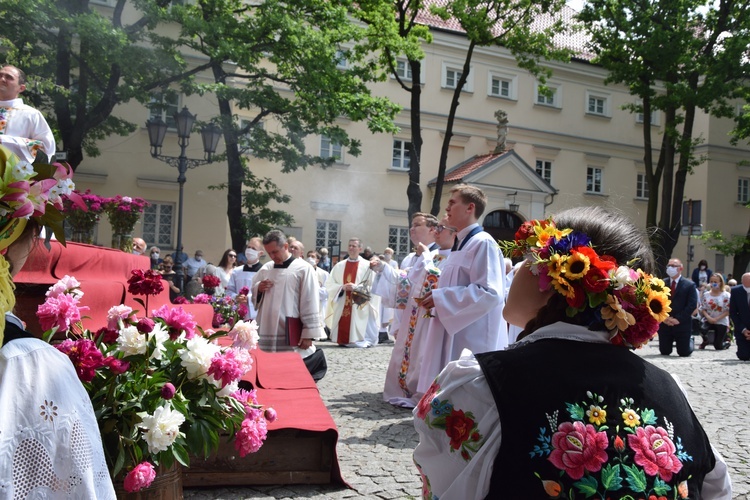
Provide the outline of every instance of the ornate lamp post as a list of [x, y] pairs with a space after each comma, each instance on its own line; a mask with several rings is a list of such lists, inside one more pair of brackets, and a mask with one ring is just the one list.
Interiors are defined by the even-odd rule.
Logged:
[[161, 155], [161, 149], [167, 130], [168, 126], [161, 118], [149, 119], [146, 123], [148, 131], [151, 149], [151, 156], [178, 169], [179, 196], [178, 213], [177, 247], [174, 269], [179, 282], [178, 286], [182, 291], [183, 279], [183, 268], [180, 254], [182, 247], [183, 207], [183, 195], [187, 169], [213, 162], [212, 156], [215, 152], [221, 136], [221, 129], [213, 123], [206, 126], [201, 130], [201, 134], [205, 155], [205, 159], [190, 159], [186, 157], [186, 149], [189, 144], [190, 133], [197, 116], [191, 114], [185, 106], [181, 111], [174, 115], [177, 129], [178, 141], [180, 148], [180, 155], [176, 157], [172, 156]]

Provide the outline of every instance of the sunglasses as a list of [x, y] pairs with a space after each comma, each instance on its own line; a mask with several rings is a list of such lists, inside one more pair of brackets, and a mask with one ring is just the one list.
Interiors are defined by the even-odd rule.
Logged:
[[452, 227], [448, 227], [443, 225], [436, 225], [435, 228], [436, 233], [440, 234], [443, 230], [447, 230], [446, 229], [452, 233], [457, 231], [456, 229]]
[[228, 254], [228, 257], [235, 258], [238, 256], [235, 254]]

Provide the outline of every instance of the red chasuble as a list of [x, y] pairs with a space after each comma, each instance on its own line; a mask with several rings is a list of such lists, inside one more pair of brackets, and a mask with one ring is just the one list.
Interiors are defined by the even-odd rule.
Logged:
[[[339, 345], [345, 345], [350, 343], [350, 333], [352, 317], [351, 318], [352, 305], [351, 292], [346, 292], [344, 307], [338, 325], [338, 329], [337, 340]], [[359, 261], [352, 261], [347, 259], [345, 266], [343, 281], [344, 284], [351, 283], [356, 283], [357, 273], [359, 265]]]

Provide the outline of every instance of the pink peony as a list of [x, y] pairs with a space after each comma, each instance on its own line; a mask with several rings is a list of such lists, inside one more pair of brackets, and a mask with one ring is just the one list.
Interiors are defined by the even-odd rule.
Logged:
[[121, 319], [124, 323], [128, 320], [133, 310], [129, 307], [125, 305], [118, 305], [112, 307], [108, 310], [107, 319], [107, 328], [114, 330], [120, 330], [119, 322]]
[[160, 309], [152, 311], [152, 316], [163, 319], [168, 328], [170, 337], [174, 341], [184, 330], [188, 339], [192, 338], [195, 334], [196, 323], [190, 314], [183, 310], [181, 307], [171, 308], [167, 305], [163, 305]]
[[106, 365], [102, 354], [92, 340], [86, 339], [81, 339], [74, 341], [67, 339], [56, 347], [62, 352], [68, 356], [75, 368], [80, 380], [84, 382], [90, 382], [95, 377], [96, 369]]
[[110, 371], [115, 374], [121, 374], [126, 372], [130, 367], [130, 363], [126, 361], [115, 358], [116, 357], [109, 356], [103, 360], [104, 364], [109, 367]]
[[61, 279], [57, 283], [50, 287], [46, 294], [47, 297], [56, 297], [62, 294], [67, 293], [78, 296], [79, 298], [84, 294], [80, 289], [80, 283], [73, 277], [66, 275]]
[[258, 451], [262, 445], [267, 435], [267, 424], [263, 411], [253, 408], [249, 408], [245, 418], [242, 423], [241, 427], [235, 436], [235, 449], [239, 451], [241, 458], [250, 453], [254, 453]]
[[256, 393], [255, 389], [248, 391], [243, 389], [239, 389], [230, 395], [232, 397], [241, 403], [246, 405], [251, 404], [258, 404]]
[[277, 413], [275, 409], [271, 408], [266, 408], [264, 415], [265, 419], [269, 422], [274, 422], [277, 418]]
[[190, 303], [188, 299], [183, 296], [176, 296], [172, 302], [172, 303], [177, 304], [188, 304]]
[[245, 295], [245, 296], [249, 295], [250, 292], [248, 287], [242, 287], [238, 293], [238, 295]]
[[193, 303], [200, 304], [209, 304], [211, 300], [211, 296], [207, 294], [203, 293], [199, 294], [198, 294], [193, 297]]
[[259, 337], [257, 323], [253, 320], [248, 322], [240, 320], [236, 323], [228, 333], [228, 336], [233, 339], [233, 346], [248, 349], [253, 349], [257, 347]]
[[161, 392], [161, 396], [166, 400], [170, 400], [174, 397], [176, 390], [173, 384], [168, 382], [162, 386]]
[[237, 312], [240, 318], [244, 318], [248, 315], [249, 310], [246, 304], [240, 304], [237, 308]]
[[128, 281], [128, 292], [134, 295], [157, 295], [163, 291], [164, 287], [162, 281], [162, 275], [159, 273], [150, 269], [146, 270], [135, 269], [131, 271], [131, 275]]
[[635, 434], [628, 435], [628, 444], [635, 453], [634, 460], [637, 465], [641, 466], [648, 475], [652, 476], [659, 475], [661, 479], [668, 482], [672, 479], [672, 474], [680, 471], [683, 465], [675, 455], [676, 448], [665, 428], [649, 426], [644, 427], [637, 427]]
[[226, 321], [224, 317], [221, 313], [215, 313], [212, 319], [212, 327], [217, 328], [221, 327]]
[[120, 333], [116, 330], [113, 330], [106, 327], [101, 327], [94, 335], [94, 339], [98, 341], [101, 339], [101, 342], [105, 344], [110, 344], [115, 343]]
[[605, 431], [597, 432], [592, 425], [578, 422], [565, 422], [559, 425], [558, 430], [552, 437], [552, 444], [553, 450], [548, 459], [559, 469], [563, 470], [573, 479], [579, 479], [583, 476], [585, 471], [597, 472], [608, 459], [606, 451], [608, 444], [608, 439]]
[[153, 331], [155, 323], [151, 318], [146, 317], [139, 320], [136, 325], [137, 330], [141, 333], [147, 334]]
[[125, 476], [123, 487], [128, 492], [136, 492], [144, 488], [149, 487], [155, 478], [156, 474], [153, 465], [147, 462], [141, 462]]
[[40, 325], [43, 330], [49, 330], [55, 327], [60, 331], [66, 331], [75, 323], [81, 321], [81, 311], [90, 309], [87, 307], [78, 305], [79, 300], [77, 296], [66, 294], [60, 294], [60, 295], [48, 297], [45, 302], [38, 307], [37, 314]]
[[240, 379], [249, 369], [252, 362], [249, 355], [243, 355], [247, 351], [241, 351], [232, 349], [222, 353], [218, 353], [214, 355], [207, 373], [210, 377], [212, 374], [215, 380], [221, 380], [223, 388], [231, 383]]

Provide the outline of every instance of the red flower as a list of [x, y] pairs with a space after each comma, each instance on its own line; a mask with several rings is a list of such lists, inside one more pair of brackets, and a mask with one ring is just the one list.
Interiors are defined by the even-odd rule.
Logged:
[[128, 292], [133, 295], [157, 295], [162, 292], [164, 288], [161, 277], [161, 274], [152, 270], [144, 270], [136, 269], [131, 271], [131, 276], [128, 280]]
[[450, 439], [450, 446], [454, 449], [459, 449], [462, 443], [469, 440], [474, 424], [474, 420], [466, 416], [463, 410], [454, 410], [446, 417], [446, 432]]
[[437, 382], [433, 382], [419, 402], [417, 406], [417, 418], [424, 419], [427, 414], [430, 410], [432, 401], [438, 391], [439, 391], [440, 387]]
[[607, 289], [610, 283], [607, 269], [592, 265], [588, 273], [584, 276], [583, 281], [585, 289], [591, 293], [599, 293]]
[[652, 476], [659, 475], [663, 481], [670, 481], [673, 474], [681, 470], [682, 464], [675, 454], [676, 448], [665, 429], [648, 425], [644, 428], [640, 427], [636, 429], [636, 433], [628, 436], [628, 444], [635, 453], [634, 460], [637, 465], [641, 466], [648, 475]]
[[608, 444], [608, 439], [605, 431], [597, 432], [592, 425], [576, 421], [576, 422], [565, 422], [559, 425], [558, 430], [552, 437], [553, 450], [548, 459], [559, 469], [563, 470], [573, 479], [579, 479], [583, 476], [585, 471], [597, 472], [608, 459], [606, 451]]
[[119, 332], [115, 330], [110, 329], [106, 327], [102, 327], [94, 334], [94, 338], [97, 342], [101, 337], [101, 342], [106, 344], [110, 344], [115, 343], [119, 335]]
[[245, 295], [245, 296], [249, 295], [250, 292], [248, 287], [242, 287], [238, 293], [238, 295]]
[[124, 373], [130, 368], [130, 363], [126, 361], [121, 360], [111, 356], [103, 359], [104, 364], [109, 367], [111, 372], [117, 375]]
[[618, 452], [622, 452], [625, 448], [625, 446], [624, 442], [620, 436], [616, 436], [614, 440], [614, 447]]
[[173, 301], [174, 304], [186, 304], [190, 303], [188, 299], [186, 297], [182, 296], [177, 296]]
[[152, 332], [155, 326], [155, 323], [153, 319], [147, 317], [139, 320], [136, 326], [137, 330], [141, 333], [146, 334]]
[[204, 288], [215, 288], [219, 286], [221, 282], [219, 277], [211, 275], [205, 275], [202, 279], [202, 284]]
[[74, 341], [67, 339], [57, 346], [58, 350], [68, 355], [75, 368], [80, 380], [84, 382], [91, 382], [95, 376], [97, 369], [106, 365], [102, 354], [91, 339], [81, 339]]
[[156, 475], [153, 465], [147, 462], [142, 462], [127, 474], [122, 485], [127, 492], [136, 492], [151, 485], [156, 476]]
[[572, 308], [577, 309], [581, 308], [584, 304], [586, 300], [586, 292], [583, 286], [577, 281], [570, 283], [574, 291], [573, 295], [566, 298], [568, 305]]
[[531, 236], [535, 234], [534, 227], [534, 221], [524, 221], [516, 232], [514, 237], [517, 242], [525, 242]]

